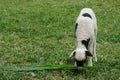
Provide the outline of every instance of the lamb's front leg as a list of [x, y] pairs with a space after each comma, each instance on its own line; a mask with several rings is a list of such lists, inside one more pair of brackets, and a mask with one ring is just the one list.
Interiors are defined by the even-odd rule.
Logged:
[[[92, 63], [93, 59], [93, 56], [90, 56], [88, 56], [88, 66], [93, 66], [93, 61]], [[93, 55], [93, 53], [94, 49], [92, 48], [94, 48], [93, 45], [94, 45], [93, 42], [94, 41], [90, 41], [89, 51], [90, 51], [92, 55]]]
[[88, 66], [93, 66], [92, 59], [93, 58], [89, 56], [88, 59]]

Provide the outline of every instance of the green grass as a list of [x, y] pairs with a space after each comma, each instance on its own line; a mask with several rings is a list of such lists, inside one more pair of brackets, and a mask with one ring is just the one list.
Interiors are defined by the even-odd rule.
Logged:
[[97, 48], [97, 52], [98, 62], [94, 63], [95, 68], [85, 69], [81, 72], [79, 72], [68, 70], [51, 70], [35, 71], [33, 72], [37, 75], [34, 77], [29, 73], [31, 72], [22, 72], [4, 71], [0, 71], [0, 80], [120, 80], [120, 36], [119, 38], [120, 32], [120, 1], [118, 0], [64, 0], [0, 0], [0, 66], [8, 66], [21, 67], [25, 65], [49, 64], [64, 65], [69, 65], [73, 66], [74, 65], [74, 61], [68, 58], [70, 53], [74, 50], [76, 46], [75, 47], [74, 28], [76, 19], [79, 14], [80, 10], [85, 7], [89, 7], [93, 9], [96, 14], [98, 22], [98, 27]]

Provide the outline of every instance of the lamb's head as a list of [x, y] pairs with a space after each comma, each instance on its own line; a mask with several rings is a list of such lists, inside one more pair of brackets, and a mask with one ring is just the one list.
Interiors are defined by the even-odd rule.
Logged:
[[77, 69], [82, 69], [84, 65], [85, 61], [86, 63], [87, 56], [92, 56], [92, 54], [86, 49], [78, 49], [74, 50], [71, 54], [70, 57], [73, 57], [75, 59], [77, 67], [79, 68]]

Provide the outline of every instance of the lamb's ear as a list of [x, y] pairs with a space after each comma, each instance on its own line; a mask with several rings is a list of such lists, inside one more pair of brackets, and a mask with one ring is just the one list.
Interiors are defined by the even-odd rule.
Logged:
[[91, 56], [92, 57], [93, 56], [90, 51], [85, 51], [85, 53], [87, 56]]
[[69, 58], [74, 57], [76, 53], [76, 50], [75, 50], [70, 54]]

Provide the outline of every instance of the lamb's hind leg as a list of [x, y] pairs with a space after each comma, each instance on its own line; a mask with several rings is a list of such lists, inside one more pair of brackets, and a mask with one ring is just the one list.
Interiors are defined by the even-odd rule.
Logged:
[[96, 50], [96, 38], [94, 41], [93, 48], [94, 46], [93, 58], [96, 63], [97, 61]]
[[[94, 35], [94, 44], [93, 44], [93, 47], [94, 47], [94, 53], [93, 53], [94, 55], [93, 55], [93, 58], [95, 62], [97, 62], [97, 56], [96, 55], [97, 24], [95, 19], [94, 33], [96, 34]], [[96, 18], [95, 18], [96, 19]]]

